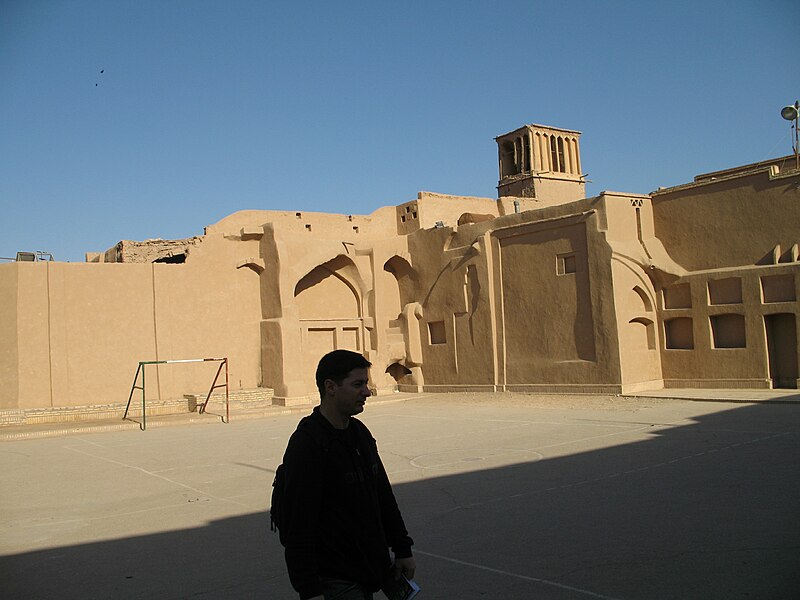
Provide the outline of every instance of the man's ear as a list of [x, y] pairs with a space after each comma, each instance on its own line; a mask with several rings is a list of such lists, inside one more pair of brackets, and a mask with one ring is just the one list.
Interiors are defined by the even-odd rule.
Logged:
[[334, 395], [335, 391], [338, 386], [334, 380], [330, 379], [326, 379], [324, 382], [324, 387], [326, 394], [326, 396], [330, 396]]

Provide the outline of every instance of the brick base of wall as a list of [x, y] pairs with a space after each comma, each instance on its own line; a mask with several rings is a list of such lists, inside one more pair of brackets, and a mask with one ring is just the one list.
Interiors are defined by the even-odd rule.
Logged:
[[[57, 423], [107, 419], [122, 419], [127, 405], [115, 403], [94, 405], [46, 408], [16, 409], [0, 410], [0, 426], [48, 423]], [[180, 399], [158, 400], [146, 400], [147, 416], [178, 414], [197, 412], [207, 396], [203, 395], [187, 395]], [[229, 396], [230, 407], [242, 410], [272, 406], [273, 390], [268, 388], [258, 388], [256, 389], [230, 391]], [[215, 390], [210, 399], [208, 408], [216, 410], [225, 406], [225, 391]], [[142, 410], [141, 397], [134, 396], [130, 404], [129, 417], [140, 417]]]

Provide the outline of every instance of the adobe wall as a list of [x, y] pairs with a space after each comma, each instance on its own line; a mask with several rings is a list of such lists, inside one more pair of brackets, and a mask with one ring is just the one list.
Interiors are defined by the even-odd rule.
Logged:
[[276, 401], [286, 403], [298, 402], [315, 396], [314, 371], [320, 356], [337, 347], [363, 352], [373, 364], [372, 384], [384, 391], [394, 387], [395, 381], [384, 370], [405, 355], [404, 349], [397, 349], [398, 338], [403, 339], [400, 325], [392, 322], [398, 320], [408, 289], [402, 290], [398, 278], [403, 280], [403, 273], [392, 274], [390, 260], [400, 260], [395, 270], [408, 268], [407, 261], [398, 257], [407, 254], [405, 238], [384, 233], [383, 240], [366, 243], [356, 233], [326, 228], [307, 234], [289, 231], [278, 224], [269, 223], [264, 226], [260, 250], [265, 265], [261, 277], [262, 309], [262, 357], [264, 385], [274, 388]]
[[[3, 390], [13, 388], [16, 376], [17, 393], [4, 394], [2, 408], [26, 408], [126, 402], [139, 361], [229, 356], [231, 363], [231, 383], [235, 388], [256, 387], [260, 382], [258, 323], [260, 300], [252, 271], [236, 269], [236, 255], [223, 239], [205, 241], [208, 260], [179, 265], [164, 264], [16, 263], [2, 266], [5, 279], [0, 289], [18, 289], [16, 303], [18, 336], [9, 353], [17, 355], [16, 370], [8, 359], [1, 374]], [[208, 392], [217, 365], [210, 363], [147, 367], [147, 392], [150, 399], [180, 398], [183, 394]], [[15, 275], [19, 286], [6, 286]]]
[[660, 291], [658, 298], [662, 339], [661, 358], [665, 387], [730, 387], [761, 388], [773, 385], [797, 386], [800, 341], [797, 322], [800, 311], [800, 265], [797, 248], [800, 241], [800, 176], [796, 170], [778, 171], [777, 167], [758, 164], [696, 177], [693, 183], [653, 193], [654, 230], [686, 273]]
[[0, 397], [0, 408], [12, 407], [16, 405], [19, 389], [18, 356], [18, 327], [17, 318], [18, 304], [17, 300], [18, 290], [18, 263], [1, 263], [0, 268], [0, 344]]
[[[758, 387], [797, 385], [800, 338], [799, 174], [778, 171], [773, 161], [697, 177], [696, 182], [646, 195], [605, 192], [594, 198], [576, 198], [572, 191], [583, 183], [577, 158], [564, 163], [569, 171], [548, 190], [546, 173], [533, 173], [547, 157], [541, 147], [513, 134], [514, 146], [500, 150], [502, 159], [533, 181], [536, 197], [479, 198], [420, 192], [415, 200], [362, 215], [250, 210], [236, 212], [205, 228], [204, 237], [124, 243], [90, 257], [95, 263], [20, 262], [0, 265], [0, 408], [56, 407], [126, 402], [138, 361], [229, 357], [232, 389], [273, 388], [275, 403], [315, 402], [314, 370], [320, 356], [337, 347], [362, 352], [373, 364], [370, 378], [377, 391], [509, 390], [539, 392], [625, 392], [669, 386]], [[216, 363], [147, 367], [148, 398], [161, 400], [208, 392]], [[181, 264], [152, 263], [166, 259], [184, 260]]]
[[800, 189], [800, 176], [796, 171], [776, 174], [768, 167], [759, 172], [718, 180], [709, 180], [652, 193], [655, 234], [668, 247], [675, 261], [688, 270], [716, 269], [729, 266], [742, 266], [772, 262], [771, 255], [775, 247], [779, 246], [784, 254], [800, 241]]
[[523, 178], [517, 185], [498, 185], [498, 194], [502, 197], [514, 197], [513, 194], [520, 194], [529, 200], [540, 199], [549, 203], [559, 203], [575, 201], [586, 197], [585, 183], [583, 180], [567, 181], [560, 177], [550, 177], [545, 174], [537, 174]]
[[625, 194], [614, 192], [603, 192], [598, 202], [602, 205], [603, 225], [606, 240], [612, 249], [610, 260], [611, 276], [610, 284], [613, 288], [617, 338], [623, 387], [623, 392], [633, 392], [643, 389], [657, 389], [663, 386], [661, 374], [660, 351], [661, 342], [657, 311], [657, 284], [653, 275], [656, 267], [663, 271], [670, 270], [671, 264], [663, 260], [665, 253], [656, 252], [659, 243], [652, 230], [652, 204], [648, 196]]
[[[769, 388], [771, 383], [769, 368], [770, 351], [767, 345], [766, 319], [771, 315], [785, 315], [795, 323], [794, 344], [784, 349], [794, 353], [793, 379], [797, 380], [798, 349], [800, 344], [797, 334], [797, 316], [800, 312], [800, 268], [796, 265], [755, 266], [707, 273], [691, 274], [679, 280], [659, 297], [661, 319], [666, 330], [662, 355], [663, 376], [666, 387]], [[763, 292], [773, 278], [777, 278], [782, 283], [775, 298]]]
[[[611, 288], [596, 283], [609, 279], [608, 257], [610, 252], [598, 228], [597, 214], [589, 200], [569, 205], [505, 216], [492, 221], [458, 227], [421, 231], [409, 237], [409, 248], [419, 272], [417, 294], [421, 307], [420, 330], [422, 343], [424, 390], [487, 389], [530, 391], [618, 391], [620, 387], [619, 361], [613, 341], [615, 328]], [[564, 269], [565, 257], [571, 265]]]
[[379, 208], [370, 215], [336, 214], [305, 211], [285, 211], [251, 210], [238, 211], [205, 228], [207, 235], [220, 235], [231, 238], [258, 239], [265, 224], [271, 224], [277, 227], [287, 236], [302, 235], [306, 239], [320, 235], [324, 238], [363, 239], [379, 239], [388, 235], [397, 235], [395, 223], [395, 206]]

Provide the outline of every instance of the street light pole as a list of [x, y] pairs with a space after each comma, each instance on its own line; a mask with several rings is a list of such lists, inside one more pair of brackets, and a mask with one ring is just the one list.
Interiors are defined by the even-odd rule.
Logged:
[[793, 149], [795, 154], [796, 164], [796, 169], [800, 170], [800, 139], [798, 131], [798, 125], [800, 122], [800, 101], [796, 101], [793, 105], [786, 106], [781, 111], [781, 115], [785, 120], [794, 121], [792, 126], [794, 129], [794, 138]]

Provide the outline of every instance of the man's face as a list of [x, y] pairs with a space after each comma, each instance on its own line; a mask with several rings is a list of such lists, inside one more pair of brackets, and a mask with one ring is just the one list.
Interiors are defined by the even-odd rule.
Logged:
[[344, 417], [348, 417], [361, 413], [364, 409], [365, 401], [371, 394], [368, 385], [368, 368], [358, 368], [351, 371], [340, 385], [332, 380], [326, 380], [326, 389], [333, 402], [332, 405], [337, 412]]

